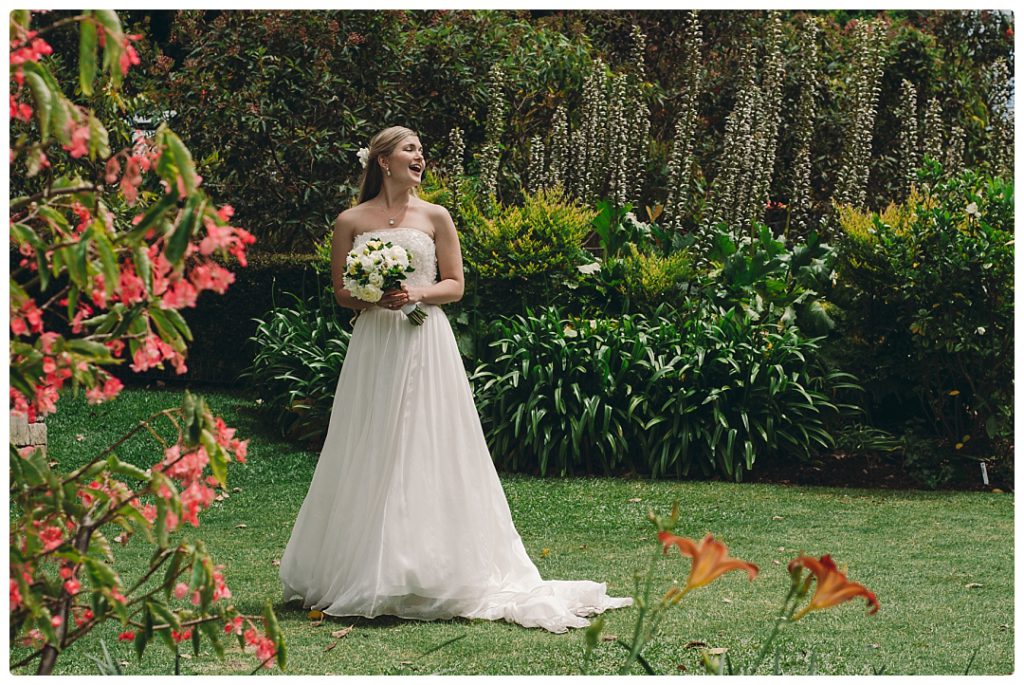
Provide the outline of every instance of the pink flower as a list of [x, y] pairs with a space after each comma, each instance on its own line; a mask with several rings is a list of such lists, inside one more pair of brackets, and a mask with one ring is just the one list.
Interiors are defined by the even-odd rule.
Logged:
[[58, 526], [48, 526], [41, 531], [39, 535], [41, 540], [44, 542], [44, 548], [47, 552], [57, 548], [63, 543], [63, 531]]
[[145, 159], [132, 154], [128, 159], [125, 167], [125, 171], [120, 183], [120, 187], [129, 205], [133, 205], [137, 199], [138, 195], [138, 188], [142, 182], [140, 161]]
[[41, 349], [44, 354], [52, 354], [54, 344], [59, 337], [57, 333], [51, 332], [46, 332], [41, 335], [39, 339]]
[[140, 511], [143, 517], [150, 523], [154, 523], [156, 518], [157, 512], [156, 506], [148, 502]]
[[192, 634], [190, 628], [186, 628], [183, 632], [179, 632], [172, 629], [172, 638], [174, 642], [179, 643], [190, 638]]
[[232, 634], [241, 635], [242, 633], [243, 618], [241, 616], [237, 616], [225, 624], [225, 633]]
[[69, 595], [76, 595], [80, 591], [81, 587], [81, 582], [73, 578], [68, 580], [64, 584], [64, 588]]
[[32, 106], [19, 102], [14, 94], [10, 94], [10, 117], [13, 119], [19, 119], [26, 122], [30, 121], [33, 113]]
[[193, 268], [189, 275], [191, 281], [198, 290], [213, 290], [219, 294], [223, 294], [229, 285], [234, 282], [235, 278], [233, 273], [213, 262], [207, 262], [198, 265]]
[[141, 63], [138, 55], [131, 43], [132, 40], [139, 40], [142, 34], [130, 34], [126, 36], [123, 46], [123, 50], [120, 57], [119, 64], [123, 76], [126, 75], [130, 67]]
[[180, 581], [174, 588], [174, 594], [176, 598], [180, 600], [184, 598], [188, 593], [188, 585]]
[[119, 158], [115, 155], [109, 158], [105, 166], [105, 170], [104, 181], [109, 184], [112, 184], [116, 181], [121, 168]]
[[213, 601], [217, 601], [222, 598], [231, 598], [232, 594], [228, 587], [226, 586], [225, 579], [221, 571], [225, 567], [222, 565], [218, 565], [215, 569], [213, 574], [214, 584]]
[[67, 566], [62, 566], [59, 571], [59, 575], [65, 580], [69, 579], [73, 576], [73, 572], [71, 568]]
[[34, 38], [30, 44], [11, 51], [10, 56], [10, 62], [11, 66], [19, 65], [28, 62], [37, 62], [41, 57], [52, 54], [52, 48], [42, 38]]
[[234, 214], [234, 210], [232, 206], [226, 204], [221, 207], [217, 210], [217, 214], [220, 219], [225, 223], [229, 221]]
[[123, 631], [118, 636], [118, 641], [133, 641], [135, 638], [135, 633], [132, 631]]
[[19, 608], [22, 602], [22, 598], [20, 593], [20, 589], [17, 581], [12, 578], [10, 581], [10, 605], [12, 610]]
[[88, 145], [90, 138], [90, 129], [88, 123], [81, 123], [71, 119], [68, 124], [69, 134], [71, 141], [69, 145], [64, 145], [64, 149], [68, 150], [70, 155], [74, 158], [80, 158], [87, 155], [89, 151]]
[[63, 622], [62, 616], [53, 616], [50, 622], [52, 627], [56, 628], [60, 626]]
[[197, 290], [188, 280], [182, 279], [178, 279], [170, 284], [162, 297], [161, 303], [165, 308], [176, 309], [180, 309], [186, 307], [195, 307], [198, 294]]
[[120, 275], [120, 297], [121, 301], [128, 305], [146, 300], [146, 289], [143, 281], [135, 272], [134, 266], [130, 264], [126, 264], [122, 269]]
[[180, 497], [182, 508], [182, 515], [185, 521], [189, 523], [194, 527], [198, 527], [198, 523], [197, 514], [201, 508], [207, 508], [213, 501], [215, 497], [215, 491], [197, 481], [193, 481], [181, 494]]

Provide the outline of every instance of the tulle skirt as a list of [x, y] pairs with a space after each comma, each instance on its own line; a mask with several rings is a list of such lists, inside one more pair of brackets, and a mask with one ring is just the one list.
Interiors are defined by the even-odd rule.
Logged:
[[543, 580], [527, 554], [511, 518], [509, 507], [489, 453], [453, 332], [441, 307], [426, 305], [428, 316], [422, 327], [410, 324], [403, 313], [375, 308], [362, 312], [356, 323], [337, 386], [329, 428], [309, 490], [302, 505], [279, 567], [285, 601], [300, 599], [304, 607], [319, 609], [330, 615], [374, 617], [384, 615], [426, 620], [460, 617], [503, 620], [556, 632], [588, 625], [587, 616], [633, 603], [631, 599], [608, 597], [604, 582]]

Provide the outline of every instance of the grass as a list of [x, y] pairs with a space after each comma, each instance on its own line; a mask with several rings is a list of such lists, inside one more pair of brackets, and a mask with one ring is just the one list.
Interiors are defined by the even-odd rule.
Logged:
[[[656, 542], [645, 515], [649, 507], [665, 512], [679, 499], [682, 512], [677, 532], [695, 538], [709, 531], [728, 545], [731, 555], [759, 564], [762, 573], [754, 582], [735, 572], [693, 593], [668, 618], [645, 654], [654, 668], [665, 674], [701, 672], [699, 650], [687, 647], [692, 641], [725, 648], [735, 665], [750, 663], [789, 584], [784, 565], [797, 554], [831, 554], [850, 576], [878, 594], [882, 610], [867, 617], [862, 600], [812, 614], [784, 630], [780, 639], [782, 672], [805, 675], [813, 661], [818, 674], [961, 674], [975, 654], [970, 674], [1010, 674], [1013, 670], [1013, 495], [965, 492], [881, 491], [693, 481], [688, 482], [582, 478], [559, 480], [506, 475], [502, 479], [518, 530], [544, 578], [605, 580], [612, 595], [632, 594], [635, 570], [645, 566]], [[280, 558], [315, 465], [316, 455], [273, 435], [239, 395], [202, 392], [215, 412], [251, 440], [248, 465], [231, 467], [229, 485], [239, 490], [203, 514], [199, 530], [186, 526], [185, 537], [201, 535], [225, 574], [238, 608], [253, 615], [271, 597], [287, 641], [289, 674], [577, 674], [584, 646], [582, 631], [554, 635], [501, 622], [373, 620], [332, 618], [316, 626], [296, 603], [282, 605], [275, 560]], [[91, 406], [72, 398], [61, 399], [59, 412], [48, 419], [51, 458], [68, 471], [125, 433], [140, 417], [179, 403], [180, 391], [128, 388], [114, 404]], [[101, 638], [128, 675], [173, 673], [174, 655], [155, 643], [139, 662], [129, 644], [116, 642], [120, 626], [109, 622], [71, 647], [57, 662], [56, 674], [96, 674], [90, 655], [102, 655]], [[184, 674], [248, 673], [256, 659], [233, 646], [222, 662], [205, 643], [199, 655], [182, 659]], [[148, 555], [144, 539], [133, 540], [117, 550], [119, 572], [127, 582], [136, 578]], [[156, 461], [159, 452], [152, 440], [138, 435], [117, 452], [122, 458], [145, 467]], [[673, 554], [660, 562], [655, 592], [686, 579], [690, 561]], [[614, 642], [601, 642], [595, 651], [594, 673], [614, 673], [624, 652]], [[609, 611], [604, 634], [628, 637], [636, 609]], [[335, 641], [329, 633], [354, 624], [349, 635]], [[28, 652], [18, 646], [12, 650], [12, 664]], [[430, 649], [456, 638], [460, 639], [425, 655]]]

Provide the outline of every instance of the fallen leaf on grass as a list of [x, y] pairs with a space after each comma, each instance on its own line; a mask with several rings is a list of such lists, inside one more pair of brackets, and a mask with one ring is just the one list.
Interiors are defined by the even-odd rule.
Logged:
[[970, 583], [967, 583], [964, 587], [967, 589], [972, 589], [979, 588], [983, 587], [983, 584], [974, 582]]
[[337, 641], [333, 642], [329, 645], [323, 650], [325, 653], [333, 649], [337, 645]]
[[773, 517], [772, 515], [772, 520], [780, 521], [785, 519], [784, 518], [783, 516], [775, 515]]
[[279, 567], [281, 563], [281, 560], [279, 559], [273, 559], [272, 561], [272, 565], [276, 567]]
[[76, 441], [80, 442], [86, 439], [84, 434], [76, 434], [75, 439]]
[[693, 649], [701, 647], [707, 647], [706, 643], [701, 641], [691, 641], [685, 644], [685, 649]]
[[613, 642], [617, 640], [617, 635], [607, 634], [601, 636], [602, 641], [609, 642]]
[[642, 501], [642, 499], [637, 497], [633, 497], [635, 498], [629, 498], [627, 501], [631, 503], [638, 503]]
[[683, 664], [677, 664], [677, 670], [682, 671], [686, 671], [687, 669], [687, 667]]
[[236, 529], [243, 529], [247, 528], [247, 524], [242, 523], [235, 526]]
[[723, 603], [730, 604], [732, 603], [732, 600], [729, 598], [723, 598]]
[[541, 557], [543, 558], [547, 558], [550, 554], [550, 549], [548, 548], [543, 548], [541, 551]]
[[321, 610], [313, 610], [309, 611], [307, 615], [310, 620], [323, 620], [324, 614]]
[[239, 493], [243, 490], [241, 488], [236, 486], [232, 488], [231, 492], [235, 493]]
[[706, 650], [709, 654], [714, 655], [720, 655], [725, 653], [729, 651], [728, 648], [716, 647], [714, 648], [709, 648]]
[[344, 637], [351, 632], [354, 628], [354, 624], [345, 628], [335, 631], [331, 633], [331, 637], [340, 639]]

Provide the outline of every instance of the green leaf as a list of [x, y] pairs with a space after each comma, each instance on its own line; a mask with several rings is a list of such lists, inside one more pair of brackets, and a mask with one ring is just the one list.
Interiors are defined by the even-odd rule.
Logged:
[[136, 466], [120, 460], [117, 456], [112, 454], [107, 458], [106, 462], [108, 467], [112, 472], [146, 481], [150, 480], [150, 475], [144, 470]]
[[160, 619], [160, 621], [169, 625], [176, 631], [180, 631], [181, 628], [180, 619], [175, 612], [171, 611], [161, 600], [155, 598], [145, 603], [147, 607], [156, 618]]
[[53, 96], [44, 78], [34, 71], [29, 69], [23, 69], [25, 77], [34, 99], [41, 140], [45, 141], [49, 134], [50, 125], [53, 114]]
[[160, 219], [161, 219], [168, 210], [176, 205], [177, 200], [174, 193], [172, 192], [164, 195], [144, 213], [143, 217], [139, 222], [132, 230], [128, 237], [132, 240], [137, 240]]
[[197, 224], [197, 216], [200, 212], [197, 206], [203, 203], [197, 196], [191, 196], [187, 202], [178, 224], [167, 243], [165, 254], [167, 260], [173, 264], [177, 264], [183, 256]]
[[117, 258], [114, 252], [112, 244], [107, 236], [99, 231], [94, 232], [94, 242], [100, 257], [101, 265], [104, 278], [104, 289], [108, 298], [112, 296], [116, 287], [119, 282], [119, 271]]
[[276, 656], [278, 665], [281, 670], [286, 670], [286, 646], [284, 636], [280, 629], [277, 618], [273, 611], [272, 604], [269, 600], [264, 604], [263, 615], [268, 637], [276, 643], [277, 647], [277, 652]]
[[223, 643], [221, 641], [220, 634], [222, 630], [216, 622], [208, 621], [198, 625], [199, 630], [203, 632], [212, 645], [215, 652], [219, 659], [223, 659], [225, 654]]
[[84, 95], [89, 96], [93, 95], [93, 84], [95, 80], [97, 65], [97, 31], [89, 9], [82, 12], [84, 20], [80, 22], [79, 67], [80, 86]]
[[110, 156], [109, 135], [106, 129], [97, 117], [91, 112], [88, 113], [88, 124], [90, 133], [89, 144], [89, 157], [93, 162], [97, 157], [105, 159]]
[[179, 137], [169, 129], [164, 128], [163, 141], [171, 155], [175, 166], [183, 181], [188, 194], [194, 193], [196, 188], [196, 173], [192, 156]]

